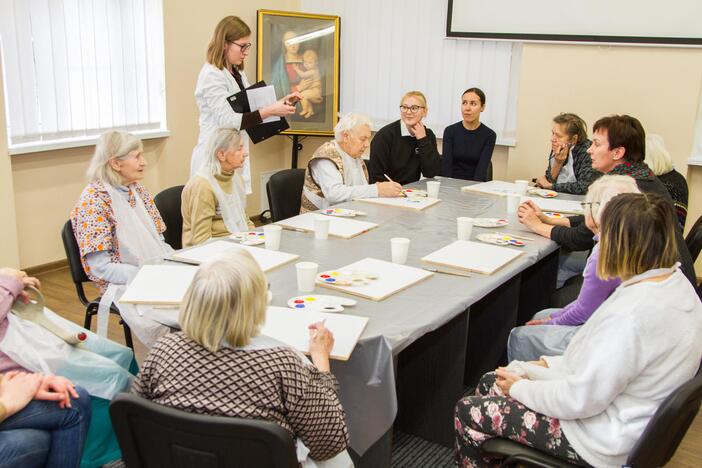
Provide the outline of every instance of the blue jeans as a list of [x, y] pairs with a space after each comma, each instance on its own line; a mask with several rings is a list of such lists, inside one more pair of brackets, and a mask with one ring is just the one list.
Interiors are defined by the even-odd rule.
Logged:
[[76, 388], [80, 398], [71, 400], [72, 408], [62, 409], [54, 402], [33, 400], [22, 410], [0, 423], [0, 468], [11, 467], [32, 467], [69, 468], [78, 467], [91, 416], [90, 396], [83, 388]]

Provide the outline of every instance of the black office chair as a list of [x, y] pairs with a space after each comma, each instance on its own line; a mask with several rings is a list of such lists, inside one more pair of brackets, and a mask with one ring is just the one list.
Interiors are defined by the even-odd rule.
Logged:
[[301, 205], [301, 197], [304, 184], [305, 173], [305, 169], [284, 169], [272, 175], [266, 185], [267, 196], [271, 212], [272, 223], [295, 216], [299, 214]]
[[685, 240], [692, 257], [693, 263], [697, 260], [697, 258], [702, 250], [702, 216], [699, 218], [690, 230]]
[[[660, 406], [649, 422], [644, 431], [630, 452], [625, 465], [636, 468], [651, 468], [665, 466], [674, 454], [692, 422], [698, 414], [702, 400], [702, 374], [698, 371], [697, 376], [681, 386], [667, 397]], [[565, 461], [555, 458], [540, 451], [517, 443], [507, 439], [493, 438], [483, 443], [481, 447], [483, 453], [504, 458], [502, 466], [523, 465], [541, 467], [556, 467], [563, 468], [576, 466]]]
[[184, 186], [180, 185], [163, 190], [155, 196], [154, 202], [161, 215], [166, 227], [165, 233], [163, 233], [165, 241], [174, 249], [178, 250], [182, 248], [182, 231], [183, 221], [181, 209], [181, 197]]
[[[88, 300], [83, 287], [83, 283], [90, 282], [82, 266], [79, 248], [74, 235], [71, 221], [69, 219], [64, 225], [62, 229], [61, 235], [71, 274], [73, 280], [77, 295], [80, 301], [86, 308], [84, 324], [84, 328], [90, 329], [93, 315], [97, 315], [100, 301], [100, 297], [93, 300]], [[123, 327], [126, 346], [133, 349], [131, 330], [121, 317], [119, 310], [113, 302], [110, 307], [110, 313], [120, 317], [120, 323]]]
[[195, 467], [229, 467], [292, 468], [299, 467], [292, 438], [286, 430], [273, 422], [217, 416], [195, 414], [161, 405], [130, 394], [123, 393], [117, 395], [110, 404], [110, 415], [126, 466], [130, 468], [174, 467], [178, 468]]

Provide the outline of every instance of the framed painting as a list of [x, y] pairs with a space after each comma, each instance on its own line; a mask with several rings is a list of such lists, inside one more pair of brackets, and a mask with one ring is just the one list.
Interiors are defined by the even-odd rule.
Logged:
[[282, 134], [303, 135], [333, 135], [333, 129], [337, 122], [339, 105], [340, 17], [334, 16], [264, 10], [259, 10], [257, 20], [257, 80], [262, 80], [275, 87], [276, 95], [279, 99], [292, 92], [297, 91], [302, 95], [302, 100], [296, 104], [296, 113], [286, 117], [291, 127]]

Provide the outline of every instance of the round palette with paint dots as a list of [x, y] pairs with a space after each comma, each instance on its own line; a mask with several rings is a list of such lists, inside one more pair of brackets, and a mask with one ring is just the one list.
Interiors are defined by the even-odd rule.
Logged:
[[263, 232], [248, 231], [246, 232], [241, 232], [233, 234], [230, 237], [235, 240], [239, 241], [241, 245], [250, 245], [248, 246], [259, 245], [265, 243], [265, 237]]
[[558, 196], [557, 192], [552, 190], [539, 188], [532, 188], [528, 190], [529, 195], [530, 194], [537, 195], [544, 198], [553, 198]]
[[494, 218], [475, 218], [472, 225], [479, 227], [490, 228], [497, 227], [501, 227], [505, 226], [509, 224], [508, 220], [504, 219]]
[[553, 212], [544, 212], [544, 215], [550, 218], [559, 219], [563, 218], [565, 216], [561, 213]]
[[345, 217], [353, 217], [363, 215], [365, 215], [365, 213], [358, 211], [349, 209], [337, 208], [332, 208], [328, 209], [320, 210], [320, 213], [326, 215], [330, 216]]
[[357, 302], [355, 300], [341, 297], [325, 295], [307, 295], [303, 296], [297, 296], [290, 299], [287, 304], [290, 309], [300, 310], [326, 312], [342, 312], [346, 306], [347, 307], [355, 306]]
[[427, 191], [419, 189], [413, 189], [409, 188], [411, 189], [403, 189], [402, 192], [408, 197], [428, 197], [428, 195]]
[[329, 271], [318, 274], [316, 281], [319, 284], [325, 284], [339, 286], [361, 286], [369, 284], [373, 281], [378, 279], [378, 275], [365, 272], [351, 271]]
[[496, 233], [485, 233], [477, 236], [477, 239], [483, 242], [498, 245], [514, 246], [518, 247], [522, 247], [526, 244], [524, 242], [518, 239], [512, 237], [508, 235], [504, 235]]

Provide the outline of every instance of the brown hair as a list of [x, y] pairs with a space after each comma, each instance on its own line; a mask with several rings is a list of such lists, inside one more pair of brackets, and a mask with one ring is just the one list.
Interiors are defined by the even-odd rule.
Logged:
[[679, 257], [675, 239], [676, 219], [671, 203], [662, 197], [654, 194], [638, 194], [628, 193], [618, 195], [608, 202], [602, 214], [601, 227], [600, 253], [597, 268], [597, 275], [604, 280], [619, 278], [625, 280], [653, 269], [672, 267]]
[[587, 139], [587, 127], [585, 121], [577, 115], [573, 113], [561, 113], [553, 118], [553, 122], [557, 124], [562, 125], [566, 132], [570, 137], [577, 136], [577, 143], [581, 143]]
[[[207, 48], [207, 54], [206, 56], [207, 62], [220, 69], [224, 68], [226, 64], [225, 57], [225, 46], [227, 42], [232, 42], [244, 37], [251, 35], [251, 29], [237, 16], [227, 16], [220, 21], [216, 27], [211, 40]], [[243, 63], [237, 68], [243, 71]]]
[[599, 119], [593, 126], [593, 132], [600, 130], [606, 130], [607, 132], [610, 150], [620, 147], [625, 149], [624, 160], [631, 162], [642, 162], [645, 157], [645, 131], [639, 120], [628, 115], [614, 115]]
[[484, 92], [480, 89], [476, 87], [472, 87], [467, 89], [462, 93], [461, 97], [462, 97], [467, 93], [471, 92], [477, 95], [478, 96], [481, 103], [481, 106], [484, 106], [486, 102], [486, 96]]

